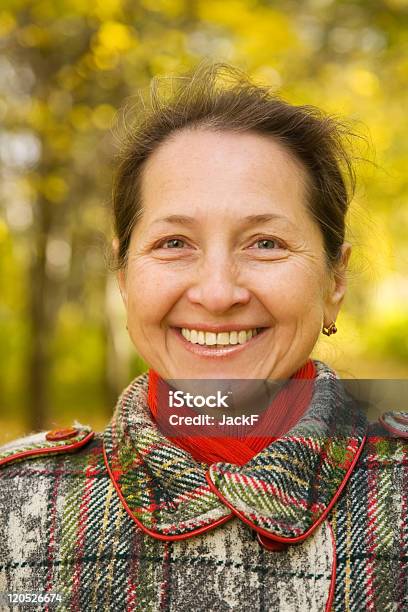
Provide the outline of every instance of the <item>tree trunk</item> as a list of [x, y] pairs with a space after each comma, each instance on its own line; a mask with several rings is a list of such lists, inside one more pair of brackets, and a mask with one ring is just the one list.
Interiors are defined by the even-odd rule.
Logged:
[[35, 238], [35, 251], [32, 255], [32, 262], [30, 267], [28, 316], [30, 324], [29, 345], [27, 368], [28, 408], [28, 424], [31, 430], [37, 430], [44, 429], [49, 408], [48, 379], [50, 354], [51, 314], [48, 302], [51, 288], [48, 282], [46, 268], [46, 250], [51, 224], [50, 205], [44, 198], [40, 198], [37, 203], [38, 207], [38, 221], [37, 234]]

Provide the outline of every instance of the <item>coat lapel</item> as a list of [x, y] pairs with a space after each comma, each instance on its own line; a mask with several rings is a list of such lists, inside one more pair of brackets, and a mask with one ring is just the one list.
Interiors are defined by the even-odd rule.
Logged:
[[199, 533], [234, 516], [211, 490], [205, 478], [206, 464], [199, 464], [186, 452], [167, 440], [158, 429], [151, 416], [147, 401], [148, 377], [146, 373], [135, 380], [124, 392], [119, 399], [111, 425], [104, 431], [104, 447], [107, 466], [116, 489], [132, 518], [147, 532], [157, 537], [164, 536], [164, 539], [176, 539]]
[[276, 540], [290, 543], [304, 540], [325, 517], [341, 492], [363, 448], [367, 426], [366, 418], [346, 393], [335, 372], [322, 362], [315, 360], [317, 372], [312, 399], [309, 408], [292, 430], [269, 446], [242, 467], [222, 462], [211, 465], [196, 462], [189, 453], [173, 444], [160, 432], [151, 416], [147, 401], [148, 379], [147, 372], [135, 379], [120, 396], [111, 422], [103, 434], [105, 463], [116, 490], [126, 510], [140, 528], [153, 537], [167, 540], [188, 538], [213, 528], [236, 516], [261, 534]]

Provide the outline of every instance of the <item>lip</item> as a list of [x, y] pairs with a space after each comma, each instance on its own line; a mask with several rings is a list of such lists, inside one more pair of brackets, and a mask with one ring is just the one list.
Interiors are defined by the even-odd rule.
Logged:
[[[182, 344], [186, 350], [204, 359], [225, 358], [235, 355], [251, 347], [255, 347], [262, 339], [265, 334], [265, 331], [270, 328], [265, 327], [255, 336], [254, 336], [243, 344], [231, 345], [227, 346], [224, 348], [209, 348], [204, 345], [194, 344], [186, 340], [182, 334], [180, 328], [171, 327], [170, 330], [174, 335]], [[231, 326], [226, 329], [231, 330]], [[255, 328], [247, 328], [251, 330]]]

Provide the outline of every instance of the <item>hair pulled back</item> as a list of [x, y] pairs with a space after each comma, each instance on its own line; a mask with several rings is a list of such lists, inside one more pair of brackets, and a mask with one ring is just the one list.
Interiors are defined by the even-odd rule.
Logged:
[[202, 62], [189, 74], [179, 77], [155, 77], [151, 82], [147, 101], [141, 95], [141, 103], [132, 126], [127, 127], [113, 188], [113, 219], [117, 245], [114, 268], [119, 269], [126, 266], [129, 243], [133, 228], [143, 213], [143, 204], [141, 200], [141, 182], [144, 164], [154, 150], [177, 130], [199, 128], [217, 131], [253, 132], [269, 136], [282, 144], [304, 167], [309, 178], [307, 205], [311, 214], [319, 226], [323, 236], [327, 263], [330, 268], [335, 268], [345, 236], [345, 222], [347, 210], [355, 189], [355, 175], [346, 144], [353, 134], [343, 122], [310, 105], [292, 105], [274, 93], [267, 87], [253, 83], [244, 72], [227, 64]]

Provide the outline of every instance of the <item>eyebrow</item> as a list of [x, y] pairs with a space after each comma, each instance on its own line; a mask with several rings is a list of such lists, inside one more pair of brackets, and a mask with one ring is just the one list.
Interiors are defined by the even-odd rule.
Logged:
[[[284, 221], [290, 225], [294, 226], [294, 224], [285, 216], [274, 213], [269, 213], [267, 214], [263, 214], [249, 215], [241, 219], [242, 223], [248, 226], [255, 225], [273, 220], [279, 220]], [[175, 214], [157, 219], [151, 224], [153, 225], [159, 223], [175, 223], [190, 226], [196, 225], [198, 222], [195, 218], [185, 215], [178, 215]]]

